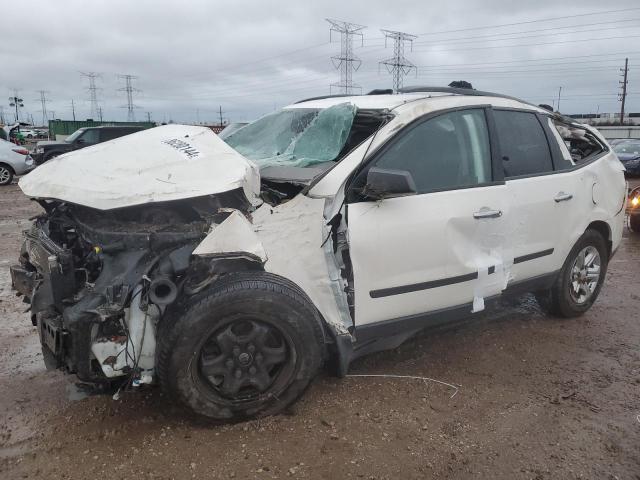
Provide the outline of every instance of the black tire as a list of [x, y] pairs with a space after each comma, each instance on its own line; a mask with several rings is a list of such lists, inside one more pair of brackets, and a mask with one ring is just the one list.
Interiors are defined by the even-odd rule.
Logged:
[[629, 230], [632, 232], [636, 233], [640, 233], [640, 214], [636, 214], [634, 215], [630, 215], [629, 218]]
[[[537, 292], [536, 296], [541, 307], [550, 313], [561, 317], [570, 318], [582, 315], [592, 306], [599, 294], [605, 279], [608, 263], [608, 250], [605, 240], [599, 232], [589, 229], [578, 240], [572, 249], [564, 263], [562, 268], [551, 289], [541, 292]], [[573, 286], [574, 265], [578, 260], [578, 255], [587, 248], [596, 250], [599, 256], [599, 269], [597, 283], [592, 291], [588, 290], [588, 283], [586, 279], [577, 280], [578, 287], [585, 296], [584, 300], [580, 301], [583, 294], [577, 292]], [[582, 277], [582, 273], [577, 273], [577, 277]], [[584, 281], [585, 285], [579, 285]]]
[[182, 312], [170, 314], [163, 320], [158, 337], [158, 354], [157, 371], [161, 385], [167, 394], [196, 413], [220, 421], [235, 421], [276, 414], [282, 411], [301, 395], [322, 366], [324, 351], [324, 338], [322, 324], [319, 314], [303, 292], [293, 283], [281, 277], [263, 272], [241, 272], [227, 275], [189, 303], [175, 309]]
[[0, 164], [0, 186], [8, 185], [11, 184], [14, 176], [14, 172], [12, 168], [8, 165], [4, 164]]

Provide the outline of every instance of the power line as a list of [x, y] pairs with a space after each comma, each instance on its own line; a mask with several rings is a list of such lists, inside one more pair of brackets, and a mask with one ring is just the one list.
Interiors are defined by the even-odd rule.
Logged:
[[392, 39], [394, 43], [394, 56], [389, 59], [381, 61], [380, 64], [386, 66], [388, 72], [393, 75], [393, 89], [396, 93], [403, 87], [403, 77], [413, 70], [417, 71], [417, 67], [404, 56], [405, 42], [412, 42], [417, 36], [398, 31], [382, 30], [382, 31], [385, 36], [385, 48], [387, 39]]
[[122, 74], [117, 76], [125, 81], [125, 87], [118, 89], [120, 91], [125, 91], [127, 96], [127, 105], [121, 108], [127, 108], [127, 121], [131, 122], [135, 122], [135, 116], [134, 109], [141, 107], [133, 104], [133, 92], [141, 92], [141, 90], [133, 87], [132, 84], [132, 80], [136, 79], [139, 77], [128, 74]]
[[352, 75], [353, 71], [357, 71], [361, 64], [361, 60], [353, 53], [353, 37], [357, 35], [363, 39], [362, 31], [366, 26], [356, 24], [348, 22], [329, 19], [325, 20], [331, 24], [330, 33], [330, 42], [332, 32], [340, 33], [341, 41], [341, 51], [340, 55], [332, 57], [332, 61], [336, 69], [340, 70], [340, 82], [332, 84], [330, 87], [338, 87], [344, 94], [351, 94], [354, 88], [361, 88], [357, 85], [353, 84]]
[[460, 29], [448, 30], [422, 33], [417, 35], [423, 36], [432, 35], [439, 35], [445, 33], [454, 33], [466, 31], [499, 28], [510, 26], [516, 26], [529, 24], [546, 22], [564, 19], [568, 19], [582, 17], [615, 13], [619, 13], [640, 10], [640, 7], [614, 10], [602, 11], [579, 14], [570, 15], [525, 21], [501, 24], [497, 24], [485, 26], [471, 27]]
[[42, 118], [42, 124], [43, 126], [47, 125], [47, 121], [48, 121], [46, 104], [49, 100], [45, 97], [49, 92], [50, 91], [42, 90], [37, 91], [40, 95], [41, 108]]
[[624, 124], [625, 103], [627, 95], [628, 73], [628, 58], [625, 58], [625, 64], [623, 69], [621, 69], [623, 80], [620, 82], [622, 91], [621, 92], [619, 99], [621, 103], [620, 126]]
[[[416, 45], [438, 45], [444, 42], [448, 44], [457, 44], [474, 43], [480, 40], [487, 42], [496, 42], [521, 39], [541, 37], [549, 35], [548, 31], [563, 29], [569, 27], [556, 27], [533, 30], [527, 32], [545, 32], [543, 33], [528, 35], [523, 35], [527, 31], [519, 32], [514, 32], [475, 36], [464, 37], [435, 41], [430, 41], [416, 42]], [[622, 29], [632, 28], [637, 29], [638, 25], [633, 25], [621, 26], [617, 25], [612, 27], [592, 29], [575, 30], [559, 32], [555, 32], [554, 35], [567, 35], [579, 33], [583, 33], [600, 32], [608, 30], [614, 30], [618, 31]], [[638, 19], [631, 20], [622, 20], [615, 22], [604, 22], [601, 24], [608, 23], [612, 23], [634, 21]]]
[[89, 87], [86, 89], [89, 91], [90, 109], [90, 118], [96, 118], [98, 111], [98, 105], [97, 94], [96, 79], [101, 77], [100, 73], [92, 72], [80, 72], [81, 76], [88, 78], [89, 82]]
[[597, 38], [575, 39], [571, 40], [548, 42], [522, 44], [500, 45], [477, 47], [467, 47], [454, 49], [424, 50], [415, 50], [418, 51], [428, 51], [432, 53], [441, 53], [457, 51], [479, 50], [486, 49], [505, 48], [524, 47], [535, 46], [554, 45], [572, 43], [579, 43], [605, 40], [638, 38], [640, 35], [625, 35], [623, 36], [603, 37]]

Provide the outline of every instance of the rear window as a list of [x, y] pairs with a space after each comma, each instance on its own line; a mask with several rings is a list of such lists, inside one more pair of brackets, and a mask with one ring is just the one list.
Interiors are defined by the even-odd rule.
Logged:
[[516, 111], [494, 110], [494, 117], [498, 134], [505, 179], [521, 176], [541, 174], [553, 171], [553, 166], [551, 154], [545, 133], [537, 117], [534, 113]]
[[590, 160], [605, 151], [604, 145], [590, 132], [586, 129], [554, 118], [553, 121], [554, 126], [563, 140], [570, 153], [572, 160], [577, 164]]

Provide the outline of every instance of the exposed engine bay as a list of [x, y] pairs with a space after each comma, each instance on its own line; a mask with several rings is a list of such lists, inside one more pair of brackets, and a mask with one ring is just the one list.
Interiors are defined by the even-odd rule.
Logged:
[[11, 268], [14, 286], [31, 305], [30, 312], [32, 323], [38, 327], [48, 367], [63, 368], [83, 381], [100, 382], [127, 375], [135, 382], [150, 383], [153, 379], [153, 367], [155, 360], [155, 337], [158, 325], [167, 308], [181, 296], [195, 294], [224, 272], [215, 270], [216, 263], [192, 261], [191, 254], [213, 225], [221, 223], [233, 210], [222, 208], [230, 205], [246, 211], [247, 206], [241, 193], [232, 191], [220, 195], [142, 207], [133, 207], [106, 212], [56, 201], [40, 201], [46, 213], [36, 218], [31, 229], [25, 233], [25, 240], [20, 257], [20, 265]]

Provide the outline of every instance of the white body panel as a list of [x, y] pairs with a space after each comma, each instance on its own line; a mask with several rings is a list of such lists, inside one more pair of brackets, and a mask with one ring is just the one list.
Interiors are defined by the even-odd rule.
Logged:
[[[378, 202], [355, 203], [348, 206], [349, 224], [349, 242], [354, 271], [356, 324], [361, 325], [471, 303], [475, 299], [497, 295], [504, 289], [512, 258], [510, 237], [506, 234], [510, 213], [505, 186], [487, 186], [388, 199]], [[424, 283], [439, 281], [474, 274], [477, 278], [441, 286], [425, 287]], [[502, 211], [502, 217], [477, 219], [473, 215], [483, 207]], [[385, 289], [414, 285], [415, 292], [385, 294]], [[489, 267], [494, 267], [496, 271], [489, 275]]]

